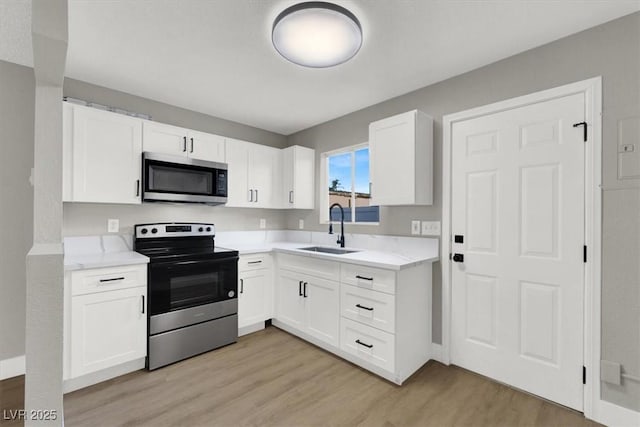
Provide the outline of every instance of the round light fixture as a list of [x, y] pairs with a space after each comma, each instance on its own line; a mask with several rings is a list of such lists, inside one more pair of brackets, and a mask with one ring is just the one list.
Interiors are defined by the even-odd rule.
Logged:
[[284, 58], [298, 65], [315, 68], [323, 68], [335, 66], [345, 62], [352, 58], [359, 50], [362, 44], [362, 31], [360, 23], [356, 16], [348, 10], [333, 3], [312, 1], [297, 4], [287, 8], [276, 17], [272, 29], [272, 41], [275, 48]]

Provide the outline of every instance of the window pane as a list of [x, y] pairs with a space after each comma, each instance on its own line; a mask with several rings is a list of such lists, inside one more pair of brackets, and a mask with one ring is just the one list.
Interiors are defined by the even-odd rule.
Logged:
[[371, 196], [370, 192], [369, 157], [369, 148], [365, 148], [355, 151], [355, 217], [356, 222], [379, 222], [379, 207], [370, 206], [370, 200]]
[[[352, 153], [339, 154], [328, 157], [328, 179], [329, 201], [329, 206], [335, 203], [338, 203], [345, 208], [345, 221], [351, 221], [350, 209], [351, 203], [352, 179]], [[338, 221], [340, 217], [339, 209], [336, 208], [332, 213], [332, 221], [337, 216]]]

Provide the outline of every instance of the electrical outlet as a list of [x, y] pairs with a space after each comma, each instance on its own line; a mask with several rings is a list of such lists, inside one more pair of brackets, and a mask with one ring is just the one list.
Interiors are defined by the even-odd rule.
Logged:
[[117, 233], [119, 230], [119, 219], [108, 219], [107, 227], [107, 231], [110, 233]]
[[440, 221], [422, 221], [422, 235], [435, 236], [440, 236], [441, 232], [441, 225]]
[[260, 229], [265, 229], [266, 227], [266, 219], [260, 219], [259, 226]]
[[303, 219], [299, 219], [299, 229], [304, 229], [304, 221]]
[[418, 220], [412, 220], [411, 223], [411, 234], [414, 235], [419, 235], [420, 233], [420, 221]]

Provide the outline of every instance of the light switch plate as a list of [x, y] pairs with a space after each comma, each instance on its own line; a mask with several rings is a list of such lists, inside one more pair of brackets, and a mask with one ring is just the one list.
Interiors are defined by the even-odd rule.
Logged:
[[411, 234], [414, 235], [419, 235], [420, 233], [420, 221], [418, 220], [412, 220], [411, 223]]
[[440, 221], [422, 221], [422, 235], [433, 236], [440, 236], [441, 232], [441, 225]]
[[266, 227], [266, 219], [260, 219], [259, 224], [259, 228], [261, 229], [265, 229]]
[[117, 233], [119, 230], [119, 219], [108, 219], [107, 227], [107, 231], [110, 233]]
[[304, 229], [304, 221], [303, 219], [299, 219], [299, 229]]

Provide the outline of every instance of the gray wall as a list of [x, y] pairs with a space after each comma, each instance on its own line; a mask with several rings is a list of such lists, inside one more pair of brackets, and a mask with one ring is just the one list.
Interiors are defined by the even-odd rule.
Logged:
[[[315, 148], [318, 153], [367, 141], [369, 122], [417, 108], [435, 119], [434, 146], [434, 205], [430, 207], [389, 207], [381, 209], [380, 226], [351, 225], [349, 232], [410, 235], [410, 220], [441, 219], [441, 196], [442, 117], [447, 114], [597, 76], [603, 76], [603, 147], [604, 213], [603, 306], [602, 355], [604, 359], [620, 362], [628, 373], [640, 377], [640, 270], [638, 266], [640, 257], [640, 220], [638, 196], [639, 182], [625, 182], [617, 180], [617, 121], [622, 118], [640, 115], [640, 12], [619, 19], [444, 81], [364, 109], [292, 135], [288, 139], [289, 145], [300, 145]], [[603, 396], [617, 403], [640, 410], [640, 385], [627, 380], [623, 387], [603, 386]], [[434, 267], [434, 342], [441, 342], [441, 267], [438, 263]], [[295, 229], [300, 218], [313, 229], [324, 230], [324, 226], [319, 225], [319, 212], [315, 211], [287, 212], [287, 228]], [[317, 172], [320, 161], [317, 155]]]
[[0, 360], [24, 355], [25, 339], [26, 255], [32, 246], [33, 228], [33, 188], [29, 182], [30, 172], [33, 164], [34, 144], [34, 111], [35, 83], [33, 69], [0, 61], [0, 137], [2, 148], [0, 161]]
[[[280, 229], [285, 227], [284, 216], [281, 211], [276, 210], [179, 205], [115, 205], [72, 203], [64, 203], [64, 227], [63, 232], [65, 236], [105, 234], [107, 230], [107, 219], [115, 218], [120, 220], [120, 234], [132, 234], [132, 227], [137, 223], [176, 221], [174, 220], [213, 222], [218, 226], [218, 230], [258, 230], [261, 217], [267, 220], [267, 229]], [[91, 84], [66, 78], [63, 95], [151, 115], [154, 121], [161, 122], [272, 146], [282, 148], [286, 146], [287, 141], [285, 136], [195, 112]]]

